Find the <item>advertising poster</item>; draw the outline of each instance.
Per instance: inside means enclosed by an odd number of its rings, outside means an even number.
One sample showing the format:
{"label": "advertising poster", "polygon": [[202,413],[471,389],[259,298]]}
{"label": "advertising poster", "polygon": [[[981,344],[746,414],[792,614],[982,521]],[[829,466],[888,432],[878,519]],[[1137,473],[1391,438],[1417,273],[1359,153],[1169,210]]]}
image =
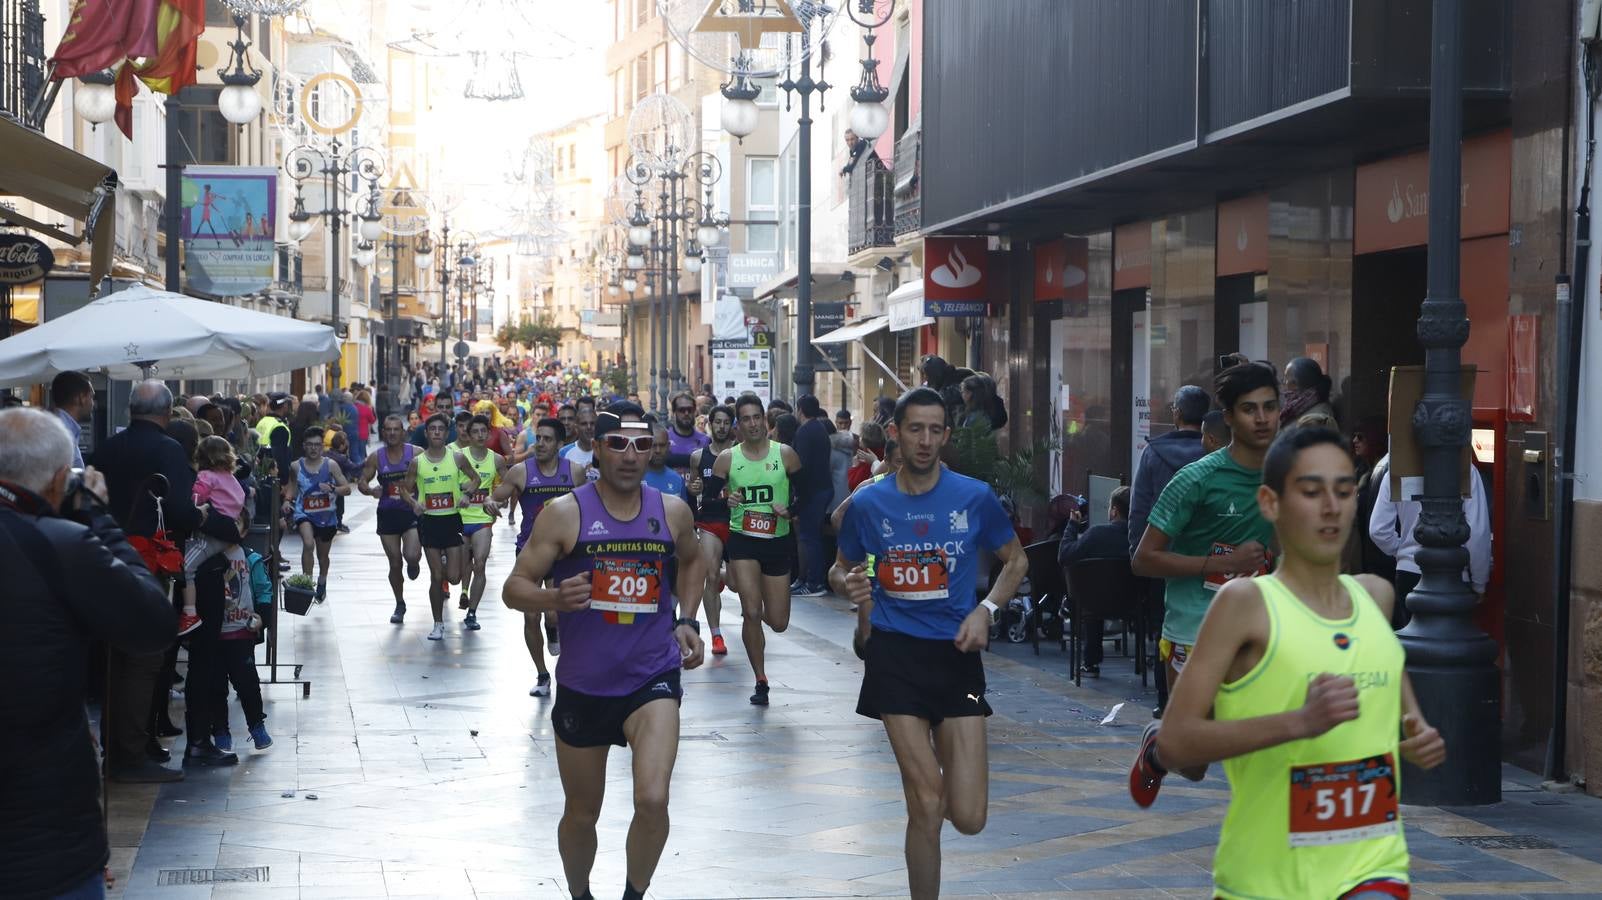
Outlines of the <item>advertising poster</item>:
{"label": "advertising poster", "polygon": [[1131,447],[1130,483],[1133,484],[1141,456],[1149,441],[1151,433],[1150,384],[1150,310],[1134,312],[1132,335],[1132,369],[1133,381],[1131,418],[1134,432]]}
{"label": "advertising poster", "polygon": [[715,348],[711,350],[714,393],[720,397],[733,396],[738,397],[747,393],[757,394],[765,404],[772,400],[772,351],[767,349],[743,348]]}
{"label": "advertising poster", "polygon": [[192,291],[221,296],[239,296],[264,289],[272,283],[274,270],[277,170],[271,167],[185,166],[182,183],[182,238],[184,243],[187,284]]}

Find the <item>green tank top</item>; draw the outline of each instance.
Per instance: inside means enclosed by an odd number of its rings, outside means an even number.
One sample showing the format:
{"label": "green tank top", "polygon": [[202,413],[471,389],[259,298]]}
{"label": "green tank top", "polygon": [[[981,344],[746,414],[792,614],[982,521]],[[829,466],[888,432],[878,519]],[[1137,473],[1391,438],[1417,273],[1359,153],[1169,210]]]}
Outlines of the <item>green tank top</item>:
{"label": "green tank top", "polygon": [[1262,659],[1241,679],[1220,686],[1213,713],[1218,721],[1244,720],[1300,708],[1305,702],[1307,681],[1323,672],[1352,677],[1359,688],[1360,716],[1317,737],[1266,748],[1222,763],[1232,791],[1214,862],[1215,895],[1225,898],[1336,897],[1365,880],[1384,878],[1408,881],[1409,858],[1399,815],[1400,773],[1399,742],[1404,651],[1385,617],[1365,589],[1353,577],[1339,576],[1352,603],[1352,614],[1340,622],[1317,616],[1272,575],[1255,577],[1269,618],[1269,639]]}
{"label": "green tank top", "polygon": [[755,461],[748,459],[741,444],[736,444],[731,455],[732,460],[727,485],[741,492],[746,502],[741,504],[730,503],[730,530],[751,537],[768,539],[787,536],[790,529],[788,520],[774,514],[774,505],[789,507],[789,478],[782,456],[783,445],[770,439],[767,457]]}
{"label": "green tank top", "polygon": [[429,459],[426,451],[416,456],[417,476],[417,487],[420,501],[425,508],[424,515],[447,516],[457,514],[462,503],[461,474],[456,463],[454,453],[448,451],[442,460],[435,462]]}
{"label": "green tank top", "polygon": [[479,477],[480,490],[465,493],[463,500],[464,505],[460,512],[463,524],[483,524],[495,520],[482,506],[495,486],[497,479],[494,452],[486,450],[483,460],[475,461],[470,450],[463,449],[462,453]]}

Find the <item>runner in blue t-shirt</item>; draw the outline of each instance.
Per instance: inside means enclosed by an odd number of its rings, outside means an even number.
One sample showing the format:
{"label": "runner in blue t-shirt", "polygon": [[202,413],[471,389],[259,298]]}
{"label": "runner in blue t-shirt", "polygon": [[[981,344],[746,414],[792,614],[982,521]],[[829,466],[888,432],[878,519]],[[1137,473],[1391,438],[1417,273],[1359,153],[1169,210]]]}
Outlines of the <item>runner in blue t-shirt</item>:
{"label": "runner in blue t-shirt", "polygon": [[[830,573],[831,588],[859,605],[855,642],[866,664],[857,712],[882,721],[900,767],[909,813],[905,853],[912,896],[937,896],[940,878],[940,831],[945,817],[962,833],[975,834],[985,826],[988,802],[985,681],[980,654],[988,640],[991,617],[999,603],[1010,599],[1027,570],[1026,558],[1011,523],[988,485],[943,468],[938,457],[950,434],[943,398],[931,388],[916,388],[898,400],[890,433],[902,452],[903,466],[896,475],[862,487],[853,495],[840,527],[838,558]],[[983,601],[976,597],[980,551],[992,552],[1005,564]],[[865,572],[864,562],[871,557],[874,572]]]}
{"label": "runner in blue t-shirt", "polygon": [[643,479],[643,483],[658,490],[667,495],[679,497],[694,509],[694,504],[683,477],[676,470],[666,467],[670,449],[670,440],[667,427],[660,422],[653,422],[652,426],[653,440],[653,452],[649,460]]}

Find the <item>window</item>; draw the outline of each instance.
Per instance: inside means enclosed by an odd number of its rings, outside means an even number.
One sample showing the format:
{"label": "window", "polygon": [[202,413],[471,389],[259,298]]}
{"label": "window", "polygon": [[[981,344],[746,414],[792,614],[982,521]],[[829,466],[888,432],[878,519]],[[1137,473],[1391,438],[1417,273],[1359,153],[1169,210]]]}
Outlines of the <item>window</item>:
{"label": "window", "polygon": [[776,84],[777,80],[776,76],[770,76],[753,79],[761,91],[755,101],[759,107],[777,107],[779,103],[779,95]]}
{"label": "window", "polygon": [[668,78],[669,90],[676,90],[685,83],[687,76],[687,55],[683,46],[676,40],[668,41]]}
{"label": "window", "polygon": [[635,28],[642,27],[649,21],[654,4],[654,0],[633,0],[636,14],[635,21]]}
{"label": "window", "polygon": [[576,144],[570,144],[568,148],[568,167],[570,171],[576,171]]}
{"label": "window", "polygon": [[220,0],[206,0],[205,7],[205,26],[233,26],[235,12],[225,3]]}
{"label": "window", "polygon": [[627,71],[623,66],[612,72],[613,91],[612,104],[612,118],[620,118],[628,106],[629,100],[628,96]]}
{"label": "window", "polygon": [[[747,161],[746,200],[746,218],[754,221],[773,221],[777,219],[778,199],[777,161],[770,157],[749,157]],[[776,224],[748,224],[746,231],[746,251],[754,253],[772,253],[778,251],[778,230]]]}
{"label": "window", "polygon": [[651,49],[651,64],[653,92],[658,93],[665,93],[667,80],[667,54],[665,45],[660,44]]}
{"label": "window", "polygon": [[641,54],[634,62],[634,99],[636,103],[648,94],[652,83],[649,58],[648,54]]}
{"label": "window", "polygon": [[217,104],[221,86],[193,86],[183,89],[178,124],[181,140],[180,163],[235,165],[236,128],[221,116]]}

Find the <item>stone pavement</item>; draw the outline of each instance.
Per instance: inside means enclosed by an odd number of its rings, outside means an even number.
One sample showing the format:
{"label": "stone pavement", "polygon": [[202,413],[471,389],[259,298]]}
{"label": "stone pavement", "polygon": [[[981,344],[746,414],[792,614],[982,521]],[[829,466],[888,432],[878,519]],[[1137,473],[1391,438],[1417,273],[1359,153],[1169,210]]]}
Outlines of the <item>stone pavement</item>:
{"label": "stone pavement", "polygon": [[[306,700],[295,686],[265,686],[273,748],[253,754],[236,703],[233,708],[238,768],[191,771],[185,782],[155,788],[114,786],[112,831],[118,894],[129,898],[566,898],[554,838],[561,802],[547,701],[528,697],[534,674],[521,639],[521,621],[497,599],[513,555],[511,531],[498,525],[480,633],[463,632],[453,599],[444,642],[425,641],[430,619],[420,582],[408,583],[409,622],[392,627],[383,557],[372,529],[372,502],[358,496],[349,502],[351,534],[337,539],[328,602],[286,626],[282,659],[301,663],[314,686]],[[849,648],[851,617],[842,601],[797,601],[791,629],[769,640],[773,706],[749,707],[750,675],[739,646],[737,602],[725,604],[730,654],[684,676],[683,739],[673,785],[671,837],[648,896],[659,898],[905,897],[901,850],[905,808],[895,767],[879,724],[853,714],[861,667]],[[1102,679],[1073,688],[1064,655],[1048,643],[1036,658],[1027,645],[1000,645],[986,659],[995,714],[990,721],[991,793],[989,825],[978,837],[945,832],[944,894],[982,897],[1207,897],[1212,850],[1227,798],[1225,780],[1170,781],[1153,811],[1135,809],[1124,790],[1125,767],[1152,704],[1125,660],[1109,652]],[[1532,775],[1509,768],[1504,803],[1486,809],[1406,808],[1416,895],[1506,897],[1602,896],[1602,800],[1542,792]],[[620,895],[624,877],[623,844],[630,813],[627,751],[613,752],[592,888],[601,900]],[[232,882],[187,884],[208,869]],[[1125,703],[1111,724],[1099,724],[1119,702]]]}

